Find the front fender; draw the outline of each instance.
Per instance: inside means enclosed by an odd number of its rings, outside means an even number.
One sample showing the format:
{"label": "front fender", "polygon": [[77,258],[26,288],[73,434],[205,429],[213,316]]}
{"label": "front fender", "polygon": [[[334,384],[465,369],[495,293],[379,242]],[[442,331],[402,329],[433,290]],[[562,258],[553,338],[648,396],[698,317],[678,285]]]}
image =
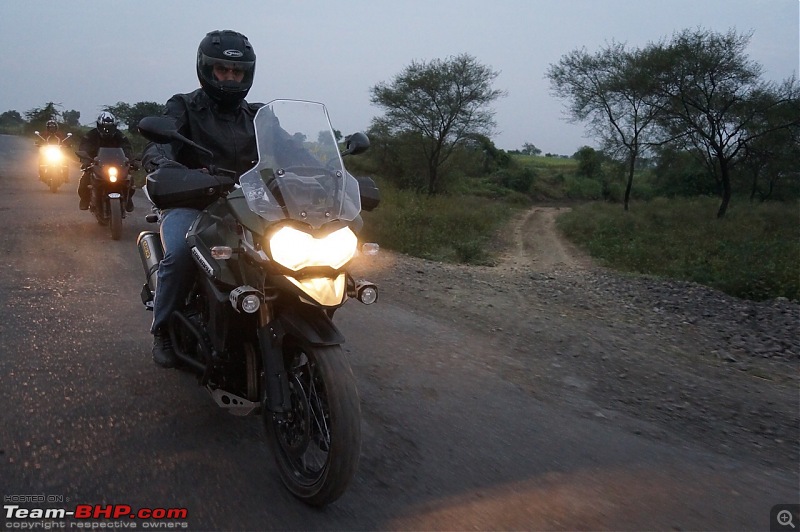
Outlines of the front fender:
{"label": "front fender", "polygon": [[344,337],[323,309],[306,305],[283,308],[277,317],[281,323],[286,333],[302,342],[306,342],[311,346],[323,346],[338,345],[344,343]]}
{"label": "front fender", "polygon": [[322,309],[304,305],[295,307],[287,307],[282,309],[276,320],[265,326],[258,329],[258,337],[263,359],[266,384],[265,407],[272,413],[288,412],[291,408],[287,371],[285,365],[283,349],[284,338],[288,336],[305,348],[343,344],[344,338],[328,316]]}

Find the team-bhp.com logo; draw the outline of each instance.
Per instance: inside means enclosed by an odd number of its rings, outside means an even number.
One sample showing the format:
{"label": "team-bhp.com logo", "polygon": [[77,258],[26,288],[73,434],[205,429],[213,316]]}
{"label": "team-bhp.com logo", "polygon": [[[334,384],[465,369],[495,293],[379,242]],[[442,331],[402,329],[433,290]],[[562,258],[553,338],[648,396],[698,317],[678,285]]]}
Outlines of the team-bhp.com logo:
{"label": "team-bhp.com logo", "polygon": [[[80,504],[75,506],[74,510],[69,510],[62,508],[23,508],[19,505],[5,504],[3,508],[7,527],[22,529],[27,528],[24,523],[29,520],[50,520],[55,522],[55,528],[67,528],[66,523],[58,523],[58,520],[79,520],[71,522],[69,528],[95,528],[91,523],[95,520],[117,520],[120,527],[131,528],[136,528],[138,519],[142,528],[162,528],[169,523],[169,528],[189,527],[185,521],[188,517],[188,510],[184,508],[144,508],[134,509],[129,505],[122,504],[104,505],[96,505]],[[178,524],[173,520],[185,520]]]}

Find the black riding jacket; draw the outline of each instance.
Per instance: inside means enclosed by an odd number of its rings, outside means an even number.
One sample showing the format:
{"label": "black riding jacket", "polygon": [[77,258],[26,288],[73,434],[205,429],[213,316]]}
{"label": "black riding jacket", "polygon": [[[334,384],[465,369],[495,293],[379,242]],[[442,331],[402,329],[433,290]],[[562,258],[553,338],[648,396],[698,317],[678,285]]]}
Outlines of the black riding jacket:
{"label": "black riding jacket", "polygon": [[125,155],[128,159],[132,159],[132,146],[130,141],[125,134],[118,130],[110,138],[102,138],[96,128],[92,128],[82,138],[78,150],[85,152],[92,158],[96,157],[100,147],[122,148]]}
{"label": "black riding jacket", "polygon": [[48,134],[45,138],[45,144],[50,145],[59,145],[65,140],[65,135],[55,132],[57,133],[52,133]]}
{"label": "black riding jacket", "polygon": [[252,168],[258,158],[253,120],[256,113],[263,104],[243,101],[236,107],[231,109],[222,108],[209,98],[201,88],[191,93],[174,95],[167,101],[164,111],[164,115],[174,118],[179,132],[184,136],[214,153],[212,157],[180,142],[165,144],[149,143],[145,148],[142,155],[142,164],[146,171],[152,171],[158,166],[154,161],[164,157],[194,169],[216,167],[235,171],[238,176]]}

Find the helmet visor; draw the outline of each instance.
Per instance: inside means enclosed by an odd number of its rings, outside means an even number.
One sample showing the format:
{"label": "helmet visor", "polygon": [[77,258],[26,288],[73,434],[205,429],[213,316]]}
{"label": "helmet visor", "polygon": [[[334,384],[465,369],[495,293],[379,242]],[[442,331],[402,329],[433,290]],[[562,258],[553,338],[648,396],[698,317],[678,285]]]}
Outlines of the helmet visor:
{"label": "helmet visor", "polygon": [[111,123],[102,123],[97,127],[99,134],[103,137],[107,137],[112,136],[115,132],[117,128],[115,124]]}
{"label": "helmet visor", "polygon": [[252,84],[255,62],[253,61],[238,61],[233,58],[229,59],[223,59],[211,57],[204,54],[200,54],[200,67],[202,75],[209,81],[220,84],[220,87],[224,87],[230,82],[243,85],[248,87]]}

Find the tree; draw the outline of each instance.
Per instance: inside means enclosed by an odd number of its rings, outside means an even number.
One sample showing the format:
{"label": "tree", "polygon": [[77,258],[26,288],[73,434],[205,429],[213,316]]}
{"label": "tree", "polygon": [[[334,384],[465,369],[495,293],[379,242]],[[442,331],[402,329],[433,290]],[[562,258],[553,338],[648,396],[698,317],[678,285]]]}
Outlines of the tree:
{"label": "tree", "polygon": [[[757,198],[762,201],[771,197],[780,196],[782,192],[790,197],[797,197],[798,185],[800,185],[800,171],[796,162],[800,159],[800,116],[800,96],[797,89],[785,86],[794,84],[794,79],[784,82],[785,92],[794,93],[794,97],[784,100],[783,104],[771,107],[771,112],[760,116],[761,120],[753,120],[747,127],[753,138],[745,145],[741,165],[750,178],[750,197],[751,201]],[[774,129],[774,124],[792,123],[789,127]],[[777,98],[774,94],[767,92],[762,95],[763,98]],[[761,130],[766,133],[757,135]],[[779,184],[782,190],[778,191]]]}
{"label": "tree", "polygon": [[542,154],[542,150],[536,147],[534,144],[525,142],[523,145],[523,148],[521,152],[526,155],[532,155],[534,156]]}
{"label": "tree", "polygon": [[511,158],[509,154],[503,150],[496,147],[489,137],[479,134],[473,134],[466,137],[461,145],[466,151],[480,154],[480,163],[477,169],[483,174],[489,174],[499,169],[508,167],[511,163]]}
{"label": "tree", "polygon": [[467,53],[446,59],[423,62],[414,61],[389,84],[380,83],[371,89],[371,102],[386,110],[385,116],[378,119],[390,135],[401,135],[415,140],[418,152],[424,157],[427,167],[427,188],[429,194],[436,194],[441,168],[458,145],[474,134],[489,136],[495,125],[489,104],[506,93],[492,88],[492,81],[500,74],[481,64]]}
{"label": "tree", "polygon": [[7,126],[18,126],[25,123],[25,121],[17,110],[9,110],[0,114],[0,125]]}
{"label": "tree", "polygon": [[28,131],[31,132],[38,130],[39,131],[44,131],[46,124],[48,120],[60,120],[61,112],[55,107],[59,107],[62,105],[52,102],[48,102],[42,107],[29,110],[25,112],[25,116],[28,122]]}
{"label": "tree", "polygon": [[695,150],[686,150],[676,145],[665,144],[654,149],[656,163],[653,174],[654,180],[653,185],[656,194],[668,197],[690,197],[719,195],[719,185],[708,172],[701,155]]}
{"label": "tree", "polygon": [[647,134],[655,128],[659,109],[648,104],[648,100],[653,91],[651,65],[643,51],[627,51],[624,44],[612,43],[591,56],[585,49],[572,51],[561,59],[558,63],[549,67],[547,73],[554,95],[569,100],[568,110],[572,121],[588,121],[589,127],[601,140],[607,151],[612,154],[621,154],[627,165],[628,175],[624,197],[624,209],[628,210],[636,162],[647,146]]}
{"label": "tree", "polygon": [[578,174],[590,179],[596,179],[600,177],[602,172],[602,168],[603,158],[602,154],[593,148],[588,146],[582,146],[573,156],[573,158],[578,161]]}
{"label": "tree", "polygon": [[0,114],[0,133],[7,134],[18,134],[23,132],[26,124],[24,119],[17,110],[10,110]]}
{"label": "tree", "polygon": [[114,105],[108,105],[103,107],[104,111],[112,112],[120,122],[126,126],[129,131],[134,132],[138,131],[137,127],[140,120],[145,117],[163,114],[164,105],[156,102],[150,102],[144,101],[131,105],[124,102],[118,102]]}
{"label": "tree", "polygon": [[69,111],[65,111],[62,115],[63,120],[65,125],[72,128],[76,128],[80,126],[80,121],[79,123],[80,116],[80,112],[75,110],[71,110]]}
{"label": "tree", "polygon": [[680,31],[668,44],[652,45],[651,51],[658,66],[656,98],[653,103],[659,108],[659,117],[666,141],[682,143],[685,148],[694,149],[703,154],[710,172],[718,178],[721,189],[721,203],[716,217],[724,217],[731,198],[731,170],[743,157],[746,146],[757,138],[770,132],[797,124],[800,114],[796,109],[779,122],[771,122],[768,127],[753,127],[764,122],[777,106],[790,105],[797,93],[796,83],[792,81],[779,85],[761,81],[762,68],[758,63],[751,61],[745,53],[751,34],[741,35],[732,30],[724,34],[700,29]]}

